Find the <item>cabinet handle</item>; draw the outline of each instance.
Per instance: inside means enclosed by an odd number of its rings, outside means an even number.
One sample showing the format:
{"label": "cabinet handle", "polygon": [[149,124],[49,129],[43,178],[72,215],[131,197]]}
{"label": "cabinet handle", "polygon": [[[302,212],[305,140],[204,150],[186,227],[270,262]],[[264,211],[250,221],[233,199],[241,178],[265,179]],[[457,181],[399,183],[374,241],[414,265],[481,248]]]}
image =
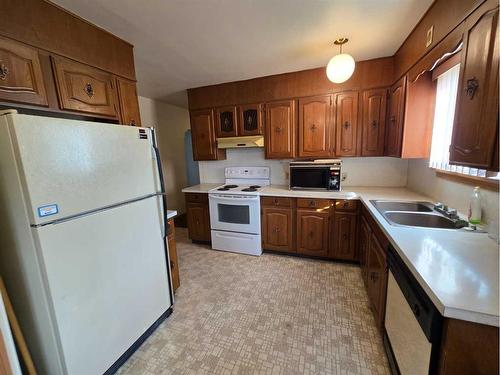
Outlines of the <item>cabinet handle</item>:
{"label": "cabinet handle", "polygon": [[92,85],[89,81],[85,86],[84,89],[85,92],[91,99],[94,95],[94,90]]}
{"label": "cabinet handle", "polygon": [[311,131],[315,132],[317,128],[315,124],[312,124],[311,128],[310,126]]}
{"label": "cabinet handle", "polygon": [[343,238],[345,242],[346,240],[347,242],[348,238],[347,234],[343,234]]}
{"label": "cabinet handle", "polygon": [[472,100],[474,96],[476,91],[479,87],[479,83],[475,76],[468,80],[467,79],[467,84],[465,88],[466,94]]}
{"label": "cabinet handle", "polygon": [[280,204],[279,203],[278,199],[274,199],[274,204],[276,205]]}
{"label": "cabinet handle", "polygon": [[282,132],[282,128],[280,127],[276,127],[275,130],[275,132],[280,133]]}
{"label": "cabinet handle", "polygon": [[344,128],[347,129],[348,129],[350,125],[348,121],[347,120],[344,124]]}
{"label": "cabinet handle", "polygon": [[371,128],[376,128],[377,126],[377,122],[374,120],[371,125],[373,127]]}
{"label": "cabinet handle", "polygon": [[396,119],[395,115],[391,115],[393,116],[390,116],[390,122],[394,125],[396,123]]}
{"label": "cabinet handle", "polygon": [[279,233],[280,232],[280,228],[278,227],[274,227],[273,231],[276,233]]}
{"label": "cabinet handle", "polygon": [[371,272],[370,277],[370,279],[373,281],[371,282],[376,282],[378,278],[378,274],[375,272]]}
{"label": "cabinet handle", "polygon": [[0,78],[1,80],[5,80],[6,79],[8,74],[9,74],[9,70],[7,66],[6,65],[2,63],[0,66]]}
{"label": "cabinet handle", "polygon": [[170,264],[172,271],[175,267],[175,263],[172,261],[170,261]]}
{"label": "cabinet handle", "polygon": [[315,202],[313,201],[309,201],[309,207],[314,207],[315,206]]}
{"label": "cabinet handle", "polygon": [[136,122],[133,118],[130,122],[131,127],[132,126],[136,126]]}

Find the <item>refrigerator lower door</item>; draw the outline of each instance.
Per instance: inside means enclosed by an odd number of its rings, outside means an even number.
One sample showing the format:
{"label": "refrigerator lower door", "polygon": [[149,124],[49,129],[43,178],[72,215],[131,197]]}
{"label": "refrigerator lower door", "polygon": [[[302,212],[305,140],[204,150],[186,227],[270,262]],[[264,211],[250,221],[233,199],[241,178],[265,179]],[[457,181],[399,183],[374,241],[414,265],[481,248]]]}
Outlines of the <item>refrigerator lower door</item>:
{"label": "refrigerator lower door", "polygon": [[38,240],[39,252],[45,268],[46,279],[50,295],[67,374],[103,374],[172,304],[169,287],[170,280],[167,271],[167,262],[162,235],[160,201],[158,197],[154,197],[56,224],[51,224],[33,229]]}

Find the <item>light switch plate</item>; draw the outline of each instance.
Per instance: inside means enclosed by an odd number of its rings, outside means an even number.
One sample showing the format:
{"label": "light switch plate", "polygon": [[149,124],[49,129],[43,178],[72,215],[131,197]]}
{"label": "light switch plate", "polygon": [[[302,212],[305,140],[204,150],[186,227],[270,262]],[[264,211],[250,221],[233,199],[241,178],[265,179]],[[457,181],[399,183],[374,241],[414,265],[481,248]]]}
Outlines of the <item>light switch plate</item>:
{"label": "light switch plate", "polygon": [[426,43],[426,48],[430,46],[432,44],[433,38],[433,26],[432,26],[427,30]]}

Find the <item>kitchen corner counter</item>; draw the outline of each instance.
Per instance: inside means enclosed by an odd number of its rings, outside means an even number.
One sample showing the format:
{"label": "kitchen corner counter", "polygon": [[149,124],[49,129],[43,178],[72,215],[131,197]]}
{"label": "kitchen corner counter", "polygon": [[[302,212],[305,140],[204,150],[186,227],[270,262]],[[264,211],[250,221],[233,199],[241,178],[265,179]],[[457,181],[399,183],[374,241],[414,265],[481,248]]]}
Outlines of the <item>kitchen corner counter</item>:
{"label": "kitchen corner counter", "polygon": [[175,210],[167,210],[167,214],[166,216],[167,220],[168,220],[175,217],[176,215],[177,217],[177,211]]}
{"label": "kitchen corner counter", "polygon": [[[474,233],[444,229],[395,226],[389,224],[370,201],[379,199],[408,201],[413,200],[434,201],[430,198],[405,188],[383,187],[347,187],[341,192],[290,191],[287,186],[273,185],[261,189],[260,196],[281,196],[301,198],[359,199],[371,214],[414,276],[444,317],[452,318],[499,327],[499,248],[497,243],[488,237],[486,233]],[[186,193],[205,193],[221,184],[201,184],[181,190]]]}

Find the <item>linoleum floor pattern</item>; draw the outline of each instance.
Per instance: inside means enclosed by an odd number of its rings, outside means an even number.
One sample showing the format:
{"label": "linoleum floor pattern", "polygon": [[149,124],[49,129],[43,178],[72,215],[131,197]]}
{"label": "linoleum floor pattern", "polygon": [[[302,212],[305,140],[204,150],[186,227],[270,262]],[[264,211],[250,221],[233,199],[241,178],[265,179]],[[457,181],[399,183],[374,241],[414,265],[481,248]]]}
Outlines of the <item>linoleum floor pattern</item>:
{"label": "linoleum floor pattern", "polygon": [[181,287],[177,290],[174,311],[119,370],[120,375],[147,374],[390,374],[381,339],[370,309],[359,266],[263,253],[261,258],[212,250],[207,246],[193,244],[188,240],[186,229],[176,228],[177,249],[179,258]]}

